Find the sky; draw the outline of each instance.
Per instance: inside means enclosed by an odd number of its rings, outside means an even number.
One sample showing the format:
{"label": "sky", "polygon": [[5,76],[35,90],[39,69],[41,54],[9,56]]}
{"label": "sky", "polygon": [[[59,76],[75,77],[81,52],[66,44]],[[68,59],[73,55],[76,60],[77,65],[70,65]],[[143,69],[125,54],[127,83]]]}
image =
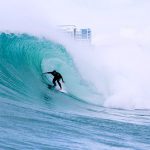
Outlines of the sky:
{"label": "sky", "polygon": [[79,28],[92,28],[92,43],[96,45],[102,45],[115,40],[116,39],[124,38],[129,39],[140,41],[147,43],[149,43],[150,29],[150,22],[149,18],[150,10],[150,0],[10,0],[0,0],[0,30],[13,28],[19,29],[24,27],[33,28],[47,28],[51,25],[53,26],[70,24],[75,25]]}

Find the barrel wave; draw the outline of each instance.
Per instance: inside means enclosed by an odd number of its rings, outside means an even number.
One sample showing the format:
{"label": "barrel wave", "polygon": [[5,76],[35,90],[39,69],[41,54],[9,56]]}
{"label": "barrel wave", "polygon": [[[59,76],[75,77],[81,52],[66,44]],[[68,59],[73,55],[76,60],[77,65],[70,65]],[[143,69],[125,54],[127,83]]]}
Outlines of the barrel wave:
{"label": "barrel wave", "polygon": [[[145,109],[141,110],[128,110],[108,108],[94,104],[95,99],[99,99],[100,102],[103,102],[101,94],[97,94],[94,89],[82,76],[72,57],[66,48],[61,44],[45,38],[37,37],[27,34],[1,33],[0,36],[0,112],[0,149],[8,150],[13,149],[21,150],[31,149],[44,150],[42,149],[67,150],[108,150],[112,149],[119,150],[121,149],[126,150],[146,150],[150,148],[149,138],[150,128],[150,111]],[[41,74],[44,72],[50,71],[54,69],[57,70],[64,76],[65,83],[62,87],[66,89],[67,94],[48,89],[46,84],[51,84],[51,76]]]}
{"label": "barrel wave", "polygon": [[[1,71],[1,96],[6,97],[12,97],[17,100],[25,99],[26,101],[35,97],[41,99],[41,93],[45,93],[46,89],[46,84],[51,84],[51,78],[48,76],[42,75],[43,72],[50,71],[54,69],[62,73],[66,82],[66,87],[69,93],[76,94],[77,86],[81,81],[81,77],[80,77],[76,68],[70,56],[62,45],[51,41],[44,38],[39,38],[27,35],[28,34],[11,34],[1,33],[0,37],[1,45],[0,55],[1,57],[1,65],[0,63]],[[80,86],[81,91],[83,86]]]}

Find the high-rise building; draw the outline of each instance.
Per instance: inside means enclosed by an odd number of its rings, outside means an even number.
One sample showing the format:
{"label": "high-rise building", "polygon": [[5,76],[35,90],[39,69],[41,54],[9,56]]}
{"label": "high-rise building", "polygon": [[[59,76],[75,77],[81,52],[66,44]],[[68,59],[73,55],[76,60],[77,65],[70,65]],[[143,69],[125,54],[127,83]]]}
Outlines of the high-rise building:
{"label": "high-rise building", "polygon": [[66,33],[75,40],[78,41],[88,42],[91,43],[91,38],[92,32],[90,28],[87,28],[79,29],[74,25],[60,25],[59,28],[60,29],[65,33]]}

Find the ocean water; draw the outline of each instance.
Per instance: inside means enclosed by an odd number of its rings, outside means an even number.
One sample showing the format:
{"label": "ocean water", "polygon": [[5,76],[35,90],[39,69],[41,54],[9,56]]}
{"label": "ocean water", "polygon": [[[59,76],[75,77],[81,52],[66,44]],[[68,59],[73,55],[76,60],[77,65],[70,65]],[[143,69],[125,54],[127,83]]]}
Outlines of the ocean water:
{"label": "ocean water", "polygon": [[[54,41],[25,34],[5,33],[1,33],[0,36],[0,149],[5,150],[69,150],[150,150],[150,110],[145,108],[141,109],[130,109],[106,107],[104,102],[105,98],[102,93],[98,94],[82,76],[77,64],[73,57],[63,45]],[[63,75],[65,82],[64,88],[67,90],[67,93],[63,93],[51,90],[47,88],[47,83],[51,83],[51,76],[42,75],[42,72],[54,70],[53,69],[58,70]],[[98,99],[99,100],[98,104],[93,102]]]}

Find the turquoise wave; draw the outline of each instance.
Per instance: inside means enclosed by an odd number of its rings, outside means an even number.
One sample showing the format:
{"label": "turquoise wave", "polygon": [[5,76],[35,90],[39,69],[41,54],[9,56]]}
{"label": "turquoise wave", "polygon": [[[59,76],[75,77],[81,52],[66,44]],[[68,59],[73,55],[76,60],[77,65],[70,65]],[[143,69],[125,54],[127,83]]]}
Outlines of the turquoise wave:
{"label": "turquoise wave", "polygon": [[46,84],[51,84],[52,79],[50,75],[42,75],[43,72],[50,71],[54,69],[58,71],[63,75],[65,82],[65,87],[70,95],[77,98],[82,99],[88,99],[90,94],[90,89],[87,84],[80,75],[74,63],[72,58],[69,54],[64,46],[60,44],[44,38],[40,38],[33,36],[25,34],[19,34],[9,33],[11,34],[4,33],[0,33],[0,55],[1,59],[0,68],[0,96],[8,99],[23,100],[27,101],[28,100],[38,99],[39,100],[43,99],[45,95],[49,92],[47,88]]}
{"label": "turquoise wave", "polygon": [[[119,149],[141,149],[145,150],[149,149],[150,118],[150,114],[149,110],[139,110],[135,111],[116,109],[111,109],[89,103],[87,103],[91,93],[91,90],[88,84],[82,78],[71,56],[63,45],[43,38],[40,38],[25,34],[11,34],[1,33],[0,36],[0,111],[0,149],[61,149],[66,149],[70,150],[74,149],[78,150],[85,149]],[[64,94],[60,92],[48,90],[46,83],[51,83],[51,76],[42,76],[42,72],[54,70],[53,69],[58,70],[63,76],[66,83],[65,84],[68,94]],[[93,101],[95,96],[91,96]]]}

